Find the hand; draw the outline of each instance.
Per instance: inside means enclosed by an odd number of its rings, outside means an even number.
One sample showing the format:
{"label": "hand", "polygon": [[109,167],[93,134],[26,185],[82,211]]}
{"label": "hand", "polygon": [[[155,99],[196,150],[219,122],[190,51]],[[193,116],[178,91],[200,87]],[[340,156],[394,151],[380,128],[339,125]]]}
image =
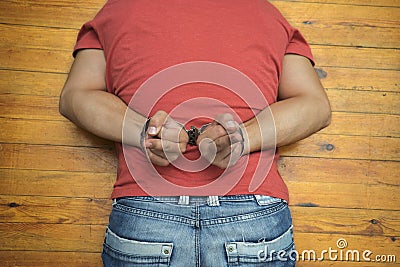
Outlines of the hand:
{"label": "hand", "polygon": [[181,154],[185,152],[188,141],[188,136],[180,124],[174,120],[164,111],[157,111],[149,121],[144,142],[144,146],[147,152],[148,157],[153,164],[160,166],[167,166],[178,158]]}
{"label": "hand", "polygon": [[208,160],[209,162],[218,167],[224,169],[235,164],[240,158],[243,152],[243,136],[239,125],[233,118],[231,114],[226,113],[218,116],[213,123],[210,124],[200,135],[197,140],[197,143],[202,156]]}

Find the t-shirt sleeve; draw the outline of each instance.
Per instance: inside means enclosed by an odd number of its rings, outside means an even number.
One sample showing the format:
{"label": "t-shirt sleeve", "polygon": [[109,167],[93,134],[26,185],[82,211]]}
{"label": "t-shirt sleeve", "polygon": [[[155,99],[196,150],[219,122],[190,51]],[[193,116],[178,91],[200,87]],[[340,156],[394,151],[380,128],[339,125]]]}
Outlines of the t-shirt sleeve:
{"label": "t-shirt sleeve", "polygon": [[309,59],[313,66],[315,65],[314,59],[309,45],[305,39],[302,35],[297,29],[293,29],[292,36],[290,40],[286,50],[286,54],[295,54],[303,56]]}
{"label": "t-shirt sleeve", "polygon": [[77,41],[74,48],[73,53],[74,58],[79,50],[86,49],[103,49],[102,45],[100,41],[97,33],[94,27],[93,26],[93,22],[86,22],[81,28],[78,34]]}

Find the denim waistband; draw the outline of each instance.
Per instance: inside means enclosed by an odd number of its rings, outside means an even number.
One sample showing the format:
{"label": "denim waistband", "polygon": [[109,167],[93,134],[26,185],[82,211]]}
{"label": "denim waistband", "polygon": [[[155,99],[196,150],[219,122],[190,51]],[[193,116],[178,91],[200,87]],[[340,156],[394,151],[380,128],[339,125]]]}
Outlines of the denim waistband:
{"label": "denim waistband", "polygon": [[[186,205],[201,204],[206,203],[210,206],[219,206],[221,202],[233,202],[248,201],[255,200],[258,204],[263,205],[267,205],[272,203],[281,202],[286,202],[285,200],[277,198],[271,196],[261,195],[231,195],[227,196],[155,196],[157,197],[149,196],[145,196],[125,197],[123,198],[141,201],[155,202],[160,202],[171,203],[181,205]],[[116,203],[117,199],[114,199],[114,203]]]}

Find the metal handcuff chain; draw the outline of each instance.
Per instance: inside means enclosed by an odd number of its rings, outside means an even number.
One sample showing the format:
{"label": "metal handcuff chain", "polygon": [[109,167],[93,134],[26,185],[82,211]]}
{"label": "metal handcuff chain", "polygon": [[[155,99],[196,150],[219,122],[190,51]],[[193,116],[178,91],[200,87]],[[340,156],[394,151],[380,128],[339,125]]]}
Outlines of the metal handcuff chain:
{"label": "metal handcuff chain", "polygon": [[[211,123],[208,123],[203,125],[199,128],[192,126],[188,129],[186,129],[184,125],[179,123],[182,127],[182,128],[187,134],[189,139],[188,144],[191,146],[197,146],[197,140],[200,134],[202,134],[205,130]],[[142,150],[146,150],[144,148],[144,142],[146,135],[147,129],[151,118],[148,118],[145,123],[142,130],[141,134],[141,138],[140,142],[142,146]],[[239,132],[242,138],[241,145],[241,152],[240,156],[242,156],[244,151],[244,138],[242,129],[239,126]]]}

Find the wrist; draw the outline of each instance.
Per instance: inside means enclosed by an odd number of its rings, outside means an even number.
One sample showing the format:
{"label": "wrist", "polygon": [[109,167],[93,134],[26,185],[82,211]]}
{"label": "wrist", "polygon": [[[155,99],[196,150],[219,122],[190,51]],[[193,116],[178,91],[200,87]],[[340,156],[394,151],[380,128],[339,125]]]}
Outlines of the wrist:
{"label": "wrist", "polygon": [[251,152],[250,142],[248,133],[246,128],[244,124],[240,124],[239,127],[239,131],[242,137],[242,156],[245,155],[250,154]]}
{"label": "wrist", "polygon": [[140,135],[140,147],[144,152],[146,148],[145,145],[145,141],[147,136],[147,132],[149,124],[151,118],[147,118],[143,126],[142,125],[142,129]]}

